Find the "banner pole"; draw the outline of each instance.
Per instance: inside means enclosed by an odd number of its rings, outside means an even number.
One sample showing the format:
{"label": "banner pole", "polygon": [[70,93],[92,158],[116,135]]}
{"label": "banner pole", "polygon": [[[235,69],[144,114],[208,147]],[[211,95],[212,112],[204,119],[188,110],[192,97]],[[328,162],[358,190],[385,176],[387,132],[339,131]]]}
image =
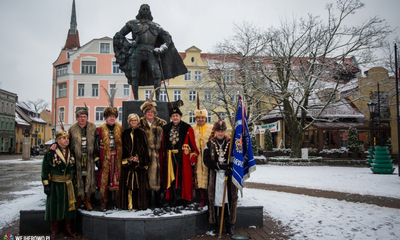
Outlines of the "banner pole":
{"label": "banner pole", "polygon": [[[228,163],[229,163],[231,155],[233,139],[234,138],[236,125],[235,126],[238,106],[239,100],[239,93],[237,96],[237,102],[235,110],[234,121],[234,123],[233,121],[235,127],[234,128],[232,124],[231,126],[232,130],[231,131],[231,136],[228,154],[228,160],[227,158]],[[227,184],[228,176],[225,176],[224,189],[223,194],[222,209],[220,222],[219,237],[217,238],[221,238],[222,234],[223,221],[224,217],[225,203],[225,196],[227,188]]]}

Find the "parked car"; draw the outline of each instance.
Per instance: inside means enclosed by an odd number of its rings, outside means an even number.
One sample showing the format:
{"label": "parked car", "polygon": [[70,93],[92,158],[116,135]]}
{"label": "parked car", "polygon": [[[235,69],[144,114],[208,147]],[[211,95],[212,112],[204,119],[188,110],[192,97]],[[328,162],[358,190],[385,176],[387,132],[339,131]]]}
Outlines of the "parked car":
{"label": "parked car", "polygon": [[34,152],[36,156],[38,156],[40,151],[40,150],[39,146],[33,146]]}

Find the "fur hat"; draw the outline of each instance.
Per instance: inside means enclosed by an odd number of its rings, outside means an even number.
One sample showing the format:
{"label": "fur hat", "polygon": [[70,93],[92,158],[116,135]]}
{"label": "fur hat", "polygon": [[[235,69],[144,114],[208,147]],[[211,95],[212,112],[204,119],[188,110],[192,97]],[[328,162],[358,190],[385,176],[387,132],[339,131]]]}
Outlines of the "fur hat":
{"label": "fur hat", "polygon": [[153,103],[153,98],[155,91],[157,91],[158,88],[157,88],[153,90],[147,99],[147,101],[143,103],[140,107],[140,109],[144,115],[148,110],[153,110],[156,116],[158,113],[157,105],[154,101]]}
{"label": "fur hat", "polygon": [[179,108],[175,107],[174,106],[171,110],[170,108],[169,115],[171,118],[171,115],[177,113],[181,116],[182,116],[182,113]]}
{"label": "fur hat", "polygon": [[102,87],[107,94],[108,100],[110,105],[103,110],[103,114],[104,118],[108,118],[106,117],[113,115],[117,118],[118,118],[118,110],[115,106],[114,108],[114,99],[116,92],[117,89],[116,88],[112,89],[111,95],[102,85]]}
{"label": "fur hat", "polygon": [[195,117],[203,117],[207,118],[208,116],[208,111],[205,109],[200,109],[200,106],[198,92],[197,94],[197,109],[195,111]]}
{"label": "fur hat", "polygon": [[81,115],[83,114],[87,116],[88,116],[88,109],[86,105],[86,104],[85,102],[85,107],[78,107],[75,112],[76,116],[76,118],[77,118]]}
{"label": "fur hat", "polygon": [[69,137],[69,132],[67,131],[65,131],[63,123],[61,119],[61,118],[60,116],[59,124],[61,128],[61,130],[56,133],[56,139],[58,139],[64,137]]}
{"label": "fur hat", "polygon": [[218,113],[214,111],[213,112],[218,116],[218,120],[214,122],[213,129],[211,129],[215,132],[216,131],[225,131],[227,128],[226,122],[223,120],[222,119]]}

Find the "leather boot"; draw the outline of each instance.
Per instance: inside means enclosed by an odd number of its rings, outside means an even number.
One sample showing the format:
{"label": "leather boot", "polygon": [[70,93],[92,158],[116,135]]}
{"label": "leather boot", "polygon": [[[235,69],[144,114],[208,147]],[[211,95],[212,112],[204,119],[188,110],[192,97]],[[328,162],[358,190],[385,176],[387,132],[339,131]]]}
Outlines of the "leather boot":
{"label": "leather boot", "polygon": [[205,189],[199,189],[199,190],[201,201],[198,207],[203,207],[207,204],[207,200],[206,191]]}
{"label": "leather boot", "polygon": [[81,206],[81,198],[79,195],[76,200],[76,209],[79,209]]}
{"label": "leather boot", "polygon": [[104,194],[101,198],[101,210],[103,211],[107,211],[107,205],[109,198],[109,192],[107,189],[104,193]]}
{"label": "leather boot", "polygon": [[219,225],[220,224],[216,223],[214,224],[213,225],[213,234],[215,235],[219,235]]}
{"label": "leather boot", "polygon": [[57,236],[59,232],[60,222],[58,221],[52,221],[51,224],[51,234],[50,239],[52,240],[56,239]]}
{"label": "leather boot", "polygon": [[92,211],[93,209],[93,207],[91,205],[91,198],[88,196],[86,196],[84,200],[84,205],[88,211]]}
{"label": "leather boot", "polygon": [[119,202],[119,191],[113,191],[114,195],[114,204],[115,208],[120,209]]}
{"label": "leather boot", "polygon": [[230,222],[226,222],[226,233],[231,236],[235,235],[234,234],[233,227],[234,227],[233,224],[228,223]]}
{"label": "leather boot", "polygon": [[73,232],[71,226],[72,222],[71,219],[65,219],[65,222],[64,235],[71,237],[76,237],[76,233]]}

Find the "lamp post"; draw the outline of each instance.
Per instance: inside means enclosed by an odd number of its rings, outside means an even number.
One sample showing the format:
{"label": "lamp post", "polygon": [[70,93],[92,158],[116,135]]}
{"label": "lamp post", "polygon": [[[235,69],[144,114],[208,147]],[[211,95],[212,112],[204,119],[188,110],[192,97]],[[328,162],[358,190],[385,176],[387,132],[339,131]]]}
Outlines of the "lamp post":
{"label": "lamp post", "polygon": [[377,104],[373,102],[367,103],[368,107],[370,114],[372,129],[372,145],[374,151],[374,141],[375,143],[374,138],[374,117],[376,106]]}

